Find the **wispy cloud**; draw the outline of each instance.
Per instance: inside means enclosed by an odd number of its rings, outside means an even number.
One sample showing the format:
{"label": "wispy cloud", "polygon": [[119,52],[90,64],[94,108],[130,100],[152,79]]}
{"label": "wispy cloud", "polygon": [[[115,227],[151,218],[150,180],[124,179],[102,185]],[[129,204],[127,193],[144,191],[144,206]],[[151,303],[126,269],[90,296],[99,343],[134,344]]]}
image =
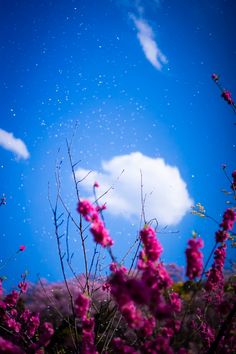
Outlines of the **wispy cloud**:
{"label": "wispy cloud", "polygon": [[[157,218],[161,225],[175,225],[179,223],[190,208],[193,202],[189,195],[186,184],[181,176],[178,168],[167,164],[163,158],[153,158],[146,156],[139,152],[135,152],[127,155],[115,156],[111,160],[102,162],[102,172],[94,171],[87,176],[87,178],[83,179],[89,171],[81,168],[76,171],[76,176],[78,180],[82,180],[81,185],[87,193],[83,196],[91,198],[93,197],[90,195],[94,181],[98,181],[100,185],[98,191],[100,196],[111,187],[116,180],[115,187],[101,199],[101,202],[107,202],[107,209],[109,213],[127,218],[139,218],[141,213],[141,200],[140,196],[141,190],[141,182],[140,170],[142,171],[143,185],[143,191],[146,195],[145,210],[147,219]],[[117,181],[117,178],[121,173],[123,169],[124,172]]]}
{"label": "wispy cloud", "polygon": [[0,146],[1,146],[5,149],[10,151],[16,154],[18,158],[24,159],[28,159],[30,155],[28,150],[25,144],[21,139],[17,138],[14,137],[13,133],[10,133],[2,129],[0,129]]}
{"label": "wispy cloud", "polygon": [[137,36],[147,59],[157,70],[161,70],[163,65],[167,63],[167,59],[158,46],[155,40],[155,36],[153,31],[150,25],[143,19],[139,19],[133,15],[130,16],[133,20],[137,30],[138,30]]}

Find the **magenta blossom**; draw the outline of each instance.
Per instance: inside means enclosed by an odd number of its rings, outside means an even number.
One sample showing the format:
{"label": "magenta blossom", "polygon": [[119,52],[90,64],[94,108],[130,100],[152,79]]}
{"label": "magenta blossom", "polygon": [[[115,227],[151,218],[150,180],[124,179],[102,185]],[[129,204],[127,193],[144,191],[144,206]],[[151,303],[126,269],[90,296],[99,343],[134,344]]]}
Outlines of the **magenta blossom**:
{"label": "magenta blossom", "polygon": [[24,245],[22,245],[19,247],[19,251],[23,252],[26,248],[26,246]]}
{"label": "magenta blossom", "polygon": [[140,237],[143,244],[145,254],[148,260],[149,260],[153,262],[157,261],[160,256],[161,252],[162,254],[163,249],[161,245],[157,239],[156,236],[155,232],[151,226],[147,225],[140,231]]}
{"label": "magenta blossom", "polygon": [[0,343],[1,353],[14,354],[24,354],[23,349],[22,351],[19,347],[8,340],[4,339],[5,338],[0,337]]}
{"label": "magenta blossom", "polygon": [[224,228],[222,229],[226,231],[232,230],[234,223],[236,220],[236,214],[233,209],[228,208],[224,213],[222,222],[220,225],[220,227]]}
{"label": "magenta blossom", "polygon": [[115,350],[115,353],[120,354],[138,354],[138,352],[132,347],[126,344],[125,341],[118,337],[115,337],[112,342]]}
{"label": "magenta blossom", "polygon": [[87,221],[91,222],[91,225],[90,230],[94,237],[94,241],[99,244],[103,247],[107,247],[112,246],[114,242],[113,241],[110,236],[108,231],[105,226],[104,222],[100,219],[99,214],[100,211],[104,209],[104,206],[100,207],[94,207],[91,203],[91,202],[87,200],[82,200],[84,201],[79,201],[78,205],[77,210],[85,219]]}
{"label": "magenta blossom", "polygon": [[211,76],[212,80],[216,82],[217,81],[219,80],[219,76],[217,74],[213,73]]}
{"label": "magenta blossom", "polygon": [[39,340],[41,345],[46,346],[50,343],[50,340],[54,333],[54,329],[51,323],[49,322],[44,322],[41,327],[40,335]]}
{"label": "magenta blossom", "polygon": [[221,95],[222,97],[228,104],[233,105],[234,103],[233,98],[232,100],[231,92],[226,90],[224,90]]}
{"label": "magenta blossom", "polygon": [[77,317],[82,319],[86,318],[86,315],[88,311],[90,304],[90,300],[87,296],[83,294],[79,294],[75,302],[75,309]]}
{"label": "magenta blossom", "polygon": [[187,267],[186,274],[189,278],[191,280],[201,275],[203,268],[203,256],[202,251],[198,250],[204,246],[203,240],[200,238],[196,239],[190,239],[188,242],[188,247],[185,252],[186,253],[187,261]]}
{"label": "magenta blossom", "polygon": [[82,333],[82,353],[85,354],[98,354],[94,342],[95,338],[94,331],[94,324],[95,326],[94,318],[84,318],[82,322],[82,328],[83,326]]}
{"label": "magenta blossom", "polygon": [[84,201],[79,201],[77,207],[77,211],[86,219],[84,220],[91,221],[92,219],[92,215],[93,217],[97,216],[96,208],[95,208],[91,202],[87,200],[82,200]]}
{"label": "magenta blossom", "polygon": [[231,189],[234,191],[236,191],[236,171],[235,169],[232,173],[233,180],[231,185]]}
{"label": "magenta blossom", "polygon": [[26,293],[26,292],[28,288],[28,283],[24,281],[21,281],[18,285],[18,286],[22,293]]}
{"label": "magenta blossom", "polygon": [[207,273],[206,291],[218,291],[222,289],[224,285],[224,278],[223,271],[226,255],[226,244],[223,244],[216,249],[214,253],[214,261],[212,266],[208,272]]}
{"label": "magenta blossom", "polygon": [[106,229],[104,224],[103,221],[99,220],[95,220],[91,225],[91,226],[90,230],[94,237],[94,241],[104,247],[111,246],[112,246],[114,242],[113,241],[110,236],[107,229]]}

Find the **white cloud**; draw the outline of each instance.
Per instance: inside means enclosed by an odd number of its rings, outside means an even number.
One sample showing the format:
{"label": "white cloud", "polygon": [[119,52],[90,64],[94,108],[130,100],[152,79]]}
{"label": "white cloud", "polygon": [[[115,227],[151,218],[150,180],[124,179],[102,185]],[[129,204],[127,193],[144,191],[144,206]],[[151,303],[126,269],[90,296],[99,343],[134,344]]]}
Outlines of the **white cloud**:
{"label": "white cloud", "polygon": [[162,69],[162,65],[167,63],[167,59],[166,57],[159,48],[155,40],[155,37],[153,31],[151,27],[146,21],[142,19],[137,19],[134,15],[130,15],[133,20],[138,31],[137,36],[147,59],[157,70],[161,70]]}
{"label": "white cloud", "polygon": [[146,219],[149,220],[156,217],[160,225],[174,225],[178,224],[189,210],[193,202],[188,193],[186,184],[181,176],[178,168],[169,165],[161,158],[153,158],[146,156],[139,152],[135,152],[127,155],[115,156],[111,160],[102,162],[102,172],[94,171],[89,174],[87,178],[83,179],[90,171],[80,168],[76,171],[76,176],[78,180],[83,180],[80,185],[88,192],[89,198],[93,198],[91,194],[93,183],[97,180],[100,186],[98,189],[98,196],[101,195],[113,185],[115,184],[114,188],[101,199],[101,202],[107,202],[107,209],[111,214],[122,216],[126,218],[139,218],[141,213],[141,182],[140,170],[142,171],[143,185],[143,193],[147,195],[145,207]]}
{"label": "white cloud", "polygon": [[10,133],[2,129],[0,129],[0,146],[1,146],[5,149],[10,151],[16,154],[18,158],[27,159],[28,159],[30,155],[25,144],[21,139],[17,138],[14,137],[13,133]]}

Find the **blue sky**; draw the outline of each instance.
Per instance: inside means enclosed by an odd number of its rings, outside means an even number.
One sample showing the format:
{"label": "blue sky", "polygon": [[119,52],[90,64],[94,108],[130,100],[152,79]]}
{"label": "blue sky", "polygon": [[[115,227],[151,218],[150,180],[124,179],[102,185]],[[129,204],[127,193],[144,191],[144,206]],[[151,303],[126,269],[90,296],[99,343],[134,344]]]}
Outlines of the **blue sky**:
{"label": "blue sky", "polygon": [[[224,87],[235,93],[236,47],[234,42],[236,5],[234,1],[132,1],[106,1],[82,0],[40,1],[12,0],[0,3],[1,28],[0,65],[1,74],[0,177],[1,193],[7,196],[7,205],[1,207],[1,256],[2,262],[15,252],[22,243],[28,249],[10,262],[1,272],[9,277],[8,284],[14,284],[25,269],[29,270],[31,279],[35,281],[37,273],[51,280],[61,279],[51,212],[48,200],[48,181],[53,198],[56,189],[54,176],[56,161],[63,159],[61,170],[63,198],[74,213],[76,201],[65,141],[71,138],[77,125],[72,147],[74,161],[79,161],[77,177],[88,171],[94,171],[80,186],[82,196],[91,197],[93,178],[101,184],[98,194],[113,184],[115,189],[108,195],[105,216],[110,232],[116,243],[114,250],[120,259],[137,234],[140,209],[140,167],[143,175],[143,189],[147,196],[146,210],[151,217],[158,217],[160,236],[165,249],[163,261],[184,264],[184,249],[193,229],[205,240],[205,255],[209,254],[217,225],[207,220],[190,215],[189,207],[192,203],[201,202],[209,215],[220,221],[227,197],[220,190],[229,186],[221,168],[222,163],[227,163],[229,172],[235,168],[235,117],[232,110],[220,97],[220,92],[211,80],[211,73],[220,73]],[[71,248],[76,254],[74,264],[76,271],[83,271],[78,234],[71,227]],[[235,250],[229,249],[229,258],[235,258]],[[88,240],[88,252],[92,253],[93,243]]]}

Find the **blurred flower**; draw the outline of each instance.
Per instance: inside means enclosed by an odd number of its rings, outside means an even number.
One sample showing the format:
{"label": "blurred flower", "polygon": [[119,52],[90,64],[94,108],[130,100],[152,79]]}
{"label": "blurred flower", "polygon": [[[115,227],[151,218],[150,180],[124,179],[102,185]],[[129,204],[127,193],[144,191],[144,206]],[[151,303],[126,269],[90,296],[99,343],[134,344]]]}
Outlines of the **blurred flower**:
{"label": "blurred flower", "polygon": [[191,281],[195,278],[200,276],[202,272],[203,268],[203,255],[201,251],[199,251],[199,248],[202,248],[204,245],[203,240],[200,238],[196,239],[190,239],[188,242],[188,247],[185,252],[186,253],[187,263],[186,275],[188,276]]}
{"label": "blurred flower", "polygon": [[91,302],[90,300],[87,296],[83,294],[79,294],[75,302],[75,306],[76,316],[77,314],[78,318],[83,319],[85,318],[89,308]]}
{"label": "blurred flower", "polygon": [[140,231],[140,237],[144,247],[145,256],[146,256],[148,260],[153,262],[157,261],[161,254],[163,250],[162,246],[161,245],[157,239],[156,236],[155,232],[151,226],[147,225]]}
{"label": "blurred flower", "polygon": [[221,95],[222,97],[228,104],[233,105],[234,103],[233,98],[232,100],[231,92],[226,90],[223,90],[223,91]]}
{"label": "blurred flower", "polygon": [[19,251],[23,251],[27,248],[26,247],[25,245],[22,245],[19,247]]}
{"label": "blurred flower", "polygon": [[90,201],[86,200],[82,200],[84,201],[79,201],[77,208],[77,210],[85,219],[87,221],[91,222],[91,225],[90,230],[94,237],[94,241],[99,244],[103,247],[112,246],[114,242],[110,236],[108,231],[105,226],[104,222],[99,218],[99,216],[98,212],[103,209],[96,208],[92,205]]}
{"label": "blurred flower", "polygon": [[99,186],[98,182],[96,181],[95,181],[93,186],[94,188],[98,188]]}
{"label": "blurred flower", "polygon": [[218,81],[219,80],[219,76],[217,74],[213,73],[211,76],[211,77],[214,81]]}
{"label": "blurred flower", "polygon": [[19,347],[8,340],[4,339],[5,338],[0,337],[0,343],[1,353],[12,354],[24,354],[23,349],[22,351]]}
{"label": "blurred flower", "polygon": [[28,287],[28,283],[24,281],[21,281],[18,285],[18,286],[20,289],[22,293],[26,293]]}

